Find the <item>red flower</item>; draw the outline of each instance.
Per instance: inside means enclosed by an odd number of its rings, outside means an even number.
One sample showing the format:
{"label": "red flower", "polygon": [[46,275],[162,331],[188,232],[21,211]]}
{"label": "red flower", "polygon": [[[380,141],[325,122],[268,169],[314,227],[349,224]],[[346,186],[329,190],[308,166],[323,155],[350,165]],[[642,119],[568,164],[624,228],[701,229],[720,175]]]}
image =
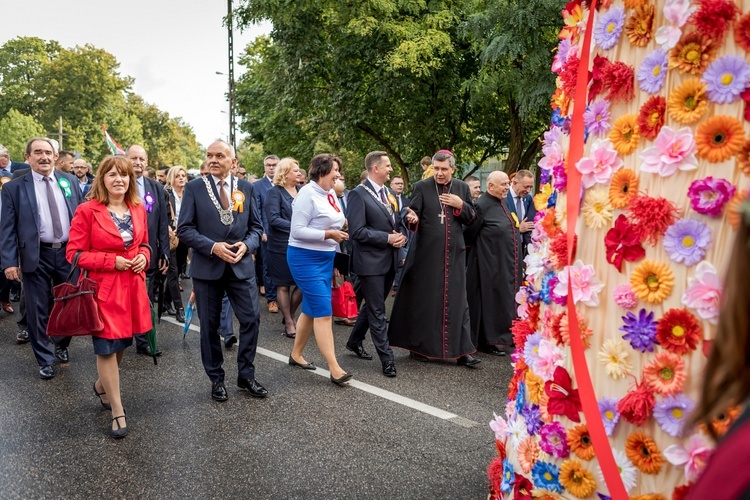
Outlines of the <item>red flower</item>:
{"label": "red flower", "polygon": [[589,103],[603,90],[603,75],[608,67],[611,65],[610,61],[604,56],[597,55],[594,59],[589,88]]}
{"label": "red flower", "polygon": [[538,328],[540,317],[541,309],[541,304],[539,302],[527,306],[527,319],[529,323],[530,328],[535,332]]}
{"label": "red flower", "polygon": [[571,55],[564,64],[559,76],[560,78],[560,88],[562,89],[563,93],[570,96],[575,95],[575,90],[577,82],[577,78],[580,61],[578,55]]}
{"label": "red flower", "polygon": [[740,12],[739,8],[735,4],[733,0],[698,0],[698,8],[692,16],[691,20],[695,25],[698,31],[716,42],[717,46],[723,39],[724,34]]}
{"label": "red flower", "polygon": [[498,440],[495,440],[496,448],[499,456],[501,460],[505,458],[506,458],[506,450],[505,445],[502,441]]}
{"label": "red flower", "polygon": [[614,102],[621,99],[627,102],[634,97],[634,90],[633,86],[634,78],[634,70],[632,66],[629,66],[622,62],[618,61],[609,65],[603,69],[602,80],[603,86],[609,90],[605,98],[611,102]]}
{"label": "red flower", "polygon": [[665,122],[666,100],[663,96],[653,96],[641,107],[638,118],[638,129],[640,134],[647,139],[653,140],[658,134]]}
{"label": "red flower", "polygon": [[646,387],[646,384],[639,384],[636,382],[635,388],[627,393],[617,404],[617,410],[626,421],[637,426],[643,426],[651,415],[655,402],[654,394]]}
{"label": "red flower", "polygon": [[582,408],[578,389],[573,389],[571,377],[565,369],[561,367],[557,367],[554,373],[553,380],[545,382],[545,392],[549,398],[547,410],[548,414],[553,415],[565,415],[572,421],[577,423],[581,421],[579,413]]}
{"label": "red flower", "polygon": [[[566,266],[569,265],[568,256],[567,234],[562,233],[552,238],[550,245],[550,259],[554,269],[560,271]],[[574,235],[574,246],[573,253],[575,256],[577,241],[577,235]]]}
{"label": "red flower", "polygon": [[686,499],[691,488],[693,483],[688,483],[688,484],[677,487],[674,489],[672,497],[673,500],[684,500]]}
{"label": "red flower", "polygon": [[634,232],[638,233],[639,239],[655,246],[658,240],[676,220],[679,212],[676,206],[670,201],[664,198],[652,198],[643,194],[638,194],[632,198],[630,204],[627,209],[628,216],[628,220]]}
{"label": "red flower", "polygon": [[615,266],[618,271],[622,273],[622,265],[624,260],[631,261],[636,261],[645,257],[645,250],[641,243],[639,235],[633,228],[625,216],[621,213],[616,220],[613,228],[608,231],[605,237],[605,241],[607,262]]}
{"label": "red flower", "polygon": [[666,350],[679,355],[684,355],[696,349],[701,339],[701,327],[696,317],[685,309],[673,309],[667,311],[658,322],[656,330],[656,338],[660,345]]}
{"label": "red flower", "polygon": [[746,51],[750,52],[750,13],[746,13],[734,27],[735,40],[736,44],[742,47]]}
{"label": "red flower", "polygon": [[510,329],[513,336],[514,341],[514,345],[519,349],[523,350],[527,337],[533,333],[534,333],[534,329],[530,325],[528,321],[524,319],[516,319],[512,321],[512,325]]}
{"label": "red flower", "polygon": [[498,456],[494,458],[487,467],[487,477],[490,491],[493,496],[501,497],[500,490],[500,485],[502,481],[504,468],[503,465],[503,458]]}
{"label": "red flower", "polygon": [[745,103],[744,119],[747,121],[750,121],[750,88],[748,88],[740,94],[740,96]]}
{"label": "red flower", "polygon": [[533,500],[531,493],[534,487],[530,480],[520,474],[516,474],[516,480],[514,484],[514,493],[513,500]]}
{"label": "red flower", "polygon": [[554,314],[549,326],[549,332],[551,336],[559,346],[565,345],[565,341],[562,335],[561,326],[562,320],[567,314],[566,312],[562,312],[558,314]]}

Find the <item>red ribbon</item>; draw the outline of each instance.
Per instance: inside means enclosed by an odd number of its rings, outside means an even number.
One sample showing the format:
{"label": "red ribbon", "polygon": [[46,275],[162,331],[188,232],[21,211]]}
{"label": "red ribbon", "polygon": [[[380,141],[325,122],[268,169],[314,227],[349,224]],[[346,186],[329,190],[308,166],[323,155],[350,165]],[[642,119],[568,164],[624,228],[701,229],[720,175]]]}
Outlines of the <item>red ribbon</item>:
{"label": "red ribbon", "polygon": [[329,202],[336,212],[342,212],[336,203],[334,196],[330,193],[329,192],[327,196]]}

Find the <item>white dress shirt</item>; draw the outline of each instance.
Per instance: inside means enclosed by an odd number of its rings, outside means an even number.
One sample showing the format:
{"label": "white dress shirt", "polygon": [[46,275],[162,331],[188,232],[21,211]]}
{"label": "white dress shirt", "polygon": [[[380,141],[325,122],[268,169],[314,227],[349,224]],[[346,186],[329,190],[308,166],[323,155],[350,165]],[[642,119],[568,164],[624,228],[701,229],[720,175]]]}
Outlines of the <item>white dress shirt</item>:
{"label": "white dress shirt", "polygon": [[35,171],[31,170],[34,183],[35,194],[38,208],[39,218],[39,231],[40,241],[47,243],[56,243],[67,242],[70,228],[70,221],[68,209],[63,192],[59,185],[54,171],[50,174],[52,190],[56,201],[63,231],[63,236],[59,239],[54,239],[53,229],[53,225],[46,192],[46,184],[43,176]]}

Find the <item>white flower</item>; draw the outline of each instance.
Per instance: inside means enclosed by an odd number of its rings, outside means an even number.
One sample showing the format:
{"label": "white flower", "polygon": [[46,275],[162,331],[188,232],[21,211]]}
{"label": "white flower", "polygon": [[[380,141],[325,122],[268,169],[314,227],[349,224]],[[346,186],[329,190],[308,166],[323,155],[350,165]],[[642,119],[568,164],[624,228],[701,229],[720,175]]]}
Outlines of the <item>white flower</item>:
{"label": "white flower", "polygon": [[[630,492],[636,484],[637,480],[637,469],[627,457],[624,451],[613,449],[613,453],[616,464],[620,472],[620,476],[627,491]],[[602,483],[605,483],[604,477],[600,466],[598,468],[598,472]]]}
{"label": "white flower", "polygon": [[495,439],[504,443],[507,437],[506,432],[507,427],[507,423],[503,417],[496,415],[493,411],[493,420],[489,424],[490,428],[494,431],[495,435]]}
{"label": "white flower", "polygon": [[517,449],[522,441],[524,441],[528,436],[527,428],[524,419],[518,417],[511,421],[506,430],[506,434],[507,434],[510,440],[511,446],[515,449]]}

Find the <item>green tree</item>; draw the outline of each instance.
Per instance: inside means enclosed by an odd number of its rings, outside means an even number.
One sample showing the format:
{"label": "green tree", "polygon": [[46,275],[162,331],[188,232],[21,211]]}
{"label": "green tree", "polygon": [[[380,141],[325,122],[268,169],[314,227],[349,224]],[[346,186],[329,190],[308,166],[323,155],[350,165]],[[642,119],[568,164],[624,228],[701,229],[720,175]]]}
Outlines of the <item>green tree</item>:
{"label": "green tree", "polygon": [[10,109],[0,121],[0,144],[4,145],[9,151],[10,158],[16,161],[24,161],[24,155],[26,143],[30,137],[44,136],[44,127],[32,117],[25,115],[14,109]]}
{"label": "green tree", "polygon": [[34,84],[37,76],[43,67],[47,66],[52,58],[56,57],[61,49],[60,45],[55,41],[47,42],[37,37],[17,37],[5,43],[0,49],[0,116],[5,116],[12,108],[28,116],[37,116],[43,98],[37,94],[38,89]]}

